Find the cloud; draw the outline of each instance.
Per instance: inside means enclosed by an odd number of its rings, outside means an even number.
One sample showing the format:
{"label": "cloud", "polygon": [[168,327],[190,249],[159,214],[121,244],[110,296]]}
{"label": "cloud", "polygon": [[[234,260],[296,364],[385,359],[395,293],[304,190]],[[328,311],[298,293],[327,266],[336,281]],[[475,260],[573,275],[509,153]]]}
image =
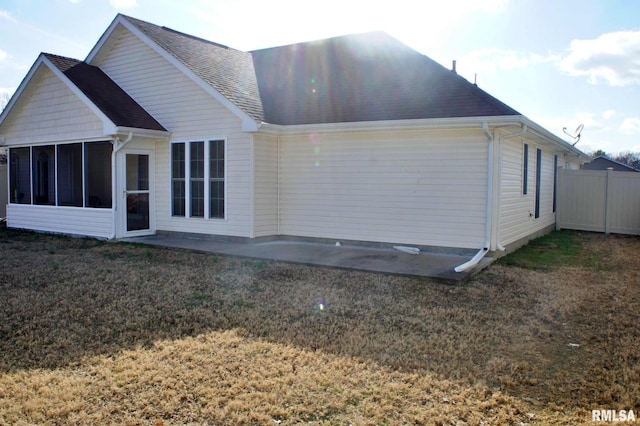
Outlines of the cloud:
{"label": "cloud", "polygon": [[472,52],[461,58],[458,62],[461,68],[466,69],[470,69],[483,74],[490,74],[494,73],[498,70],[510,70],[529,66],[542,63],[551,62],[559,60],[558,55],[545,55],[529,52],[522,52],[510,50],[502,50],[494,48],[487,48]]}
{"label": "cloud", "polygon": [[2,19],[6,20],[15,24],[17,24],[17,20],[7,11],[3,10],[0,10],[0,19]]}
{"label": "cloud", "polygon": [[593,40],[573,40],[570,45],[569,54],[560,61],[560,69],[571,76],[586,76],[591,85],[603,82],[611,86],[623,86],[633,84],[640,84],[640,31],[621,31],[603,34]]}
{"label": "cloud", "polygon": [[9,57],[8,53],[0,49],[0,63]]}
{"label": "cloud", "polygon": [[616,112],[613,110],[607,110],[602,113],[602,117],[606,120],[608,120],[615,116]]}
{"label": "cloud", "polygon": [[137,6],[137,0],[110,0],[110,4],[113,8],[118,9],[129,9],[134,7]]}
{"label": "cloud", "polygon": [[640,118],[634,117],[632,118],[625,118],[621,124],[619,129],[621,133],[628,135],[636,134],[640,134]]}
{"label": "cloud", "polygon": [[10,96],[15,92],[16,88],[14,87],[0,87],[0,96],[4,96],[5,94]]}

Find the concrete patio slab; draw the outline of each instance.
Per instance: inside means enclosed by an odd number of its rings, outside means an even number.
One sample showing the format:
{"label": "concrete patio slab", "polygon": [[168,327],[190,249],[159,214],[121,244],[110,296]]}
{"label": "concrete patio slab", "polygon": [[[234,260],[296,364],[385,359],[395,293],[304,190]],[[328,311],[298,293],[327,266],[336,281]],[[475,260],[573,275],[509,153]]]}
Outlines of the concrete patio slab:
{"label": "concrete patio slab", "polygon": [[415,255],[388,248],[378,248],[344,245],[338,246],[324,243],[280,240],[255,243],[240,243],[215,241],[207,239],[189,238],[163,235],[127,238],[120,241],[214,253],[223,255],[310,265],[315,265],[397,275],[426,277],[453,282],[461,282],[488,266],[493,259],[486,256],[475,268],[461,273],[454,272],[455,267],[468,261],[471,257],[454,254],[423,252]]}

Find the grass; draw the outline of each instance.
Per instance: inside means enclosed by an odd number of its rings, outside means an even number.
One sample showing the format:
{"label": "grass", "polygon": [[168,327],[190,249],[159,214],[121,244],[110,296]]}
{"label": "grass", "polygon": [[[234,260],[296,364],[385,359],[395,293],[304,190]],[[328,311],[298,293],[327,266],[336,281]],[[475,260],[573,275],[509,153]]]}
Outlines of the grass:
{"label": "grass", "polygon": [[588,266],[590,262],[590,257],[585,255],[585,248],[583,243],[586,237],[584,233],[567,231],[563,232],[552,232],[552,233],[532,241],[527,245],[516,251],[500,259],[499,264],[535,270],[551,270],[556,267],[573,265]]}
{"label": "grass", "polygon": [[507,257],[464,285],[453,286],[421,279],[222,257],[199,253],[13,231],[0,230],[0,356],[0,424],[230,424],[513,424],[572,424],[588,422],[593,408],[640,410],[640,332],[637,327],[640,310],[640,238],[566,232],[552,234]]}

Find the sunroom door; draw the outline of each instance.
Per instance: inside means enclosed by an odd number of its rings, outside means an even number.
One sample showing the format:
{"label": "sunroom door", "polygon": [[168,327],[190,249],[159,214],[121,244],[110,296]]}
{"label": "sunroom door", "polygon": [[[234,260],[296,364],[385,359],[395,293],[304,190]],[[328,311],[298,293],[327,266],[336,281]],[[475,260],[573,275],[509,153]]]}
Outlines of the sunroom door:
{"label": "sunroom door", "polygon": [[153,167],[153,155],[152,151],[136,151],[124,151],[124,187],[122,193],[122,200],[119,208],[121,219],[121,226],[123,231],[123,236],[136,236],[152,234],[154,231],[154,218],[152,185]]}

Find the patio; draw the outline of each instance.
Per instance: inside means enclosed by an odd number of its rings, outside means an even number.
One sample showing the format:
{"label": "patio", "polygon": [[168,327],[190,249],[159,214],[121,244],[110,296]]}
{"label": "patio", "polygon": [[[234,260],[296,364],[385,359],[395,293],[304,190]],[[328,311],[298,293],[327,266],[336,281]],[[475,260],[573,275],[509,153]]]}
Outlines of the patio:
{"label": "patio", "polygon": [[455,267],[468,261],[474,255],[473,251],[452,253],[448,252],[422,250],[419,254],[411,254],[390,248],[383,248],[349,245],[339,245],[317,242],[281,240],[253,243],[225,242],[208,239],[169,235],[155,235],[142,237],[126,238],[122,241],[214,253],[220,255],[245,257],[255,259],[275,261],[349,269],[397,275],[425,277],[452,282],[464,281],[490,264],[494,260],[487,255],[476,267],[464,272],[458,273],[454,271]]}

